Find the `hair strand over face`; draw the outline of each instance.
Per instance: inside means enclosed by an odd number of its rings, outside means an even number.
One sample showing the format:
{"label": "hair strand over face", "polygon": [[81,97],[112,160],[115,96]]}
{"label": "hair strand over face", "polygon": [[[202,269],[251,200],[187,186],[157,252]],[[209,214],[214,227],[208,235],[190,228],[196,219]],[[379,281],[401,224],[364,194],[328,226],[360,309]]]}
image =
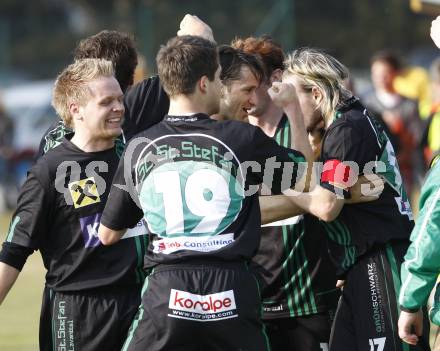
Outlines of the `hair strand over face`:
{"label": "hair strand over face", "polygon": [[332,56],[320,50],[311,48],[300,48],[289,54],[285,62],[286,71],[297,76],[301,79],[303,91],[311,91],[314,86],[320,90],[323,96],[322,100],[318,106],[328,126],[333,119],[337,109],[341,108],[352,95],[352,93],[344,87],[343,80],[349,77],[349,71],[345,66]]}

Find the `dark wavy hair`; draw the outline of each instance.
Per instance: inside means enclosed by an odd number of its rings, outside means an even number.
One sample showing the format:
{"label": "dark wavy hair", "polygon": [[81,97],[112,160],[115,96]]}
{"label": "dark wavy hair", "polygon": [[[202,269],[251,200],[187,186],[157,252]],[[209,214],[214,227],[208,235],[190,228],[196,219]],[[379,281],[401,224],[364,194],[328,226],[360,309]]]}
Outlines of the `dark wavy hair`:
{"label": "dark wavy hair", "polygon": [[137,52],[133,39],[130,35],[122,32],[110,30],[104,30],[96,34],[80,41],[74,52],[74,56],[75,60],[90,58],[99,58],[108,60],[112,62],[115,70],[115,77],[118,81],[123,92],[125,92],[133,83],[133,78],[136,66],[138,65]]}

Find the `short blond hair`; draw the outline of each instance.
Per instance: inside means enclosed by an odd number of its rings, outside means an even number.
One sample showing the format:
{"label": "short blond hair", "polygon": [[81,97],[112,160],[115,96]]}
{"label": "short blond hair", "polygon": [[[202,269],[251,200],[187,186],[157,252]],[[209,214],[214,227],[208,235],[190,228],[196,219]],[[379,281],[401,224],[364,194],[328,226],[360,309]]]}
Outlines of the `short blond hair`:
{"label": "short blond hair", "polygon": [[319,107],[326,124],[329,125],[333,119],[337,109],[343,107],[348,99],[352,97],[352,93],[344,87],[344,79],[349,78],[349,71],[345,66],[332,56],[318,49],[308,48],[301,48],[288,55],[285,64],[286,73],[290,73],[299,77],[302,81],[302,88],[306,91],[311,91],[313,86],[317,86],[321,90],[323,97]]}
{"label": "short blond hair", "polygon": [[72,122],[72,117],[69,110],[70,103],[76,103],[83,105],[87,102],[91,94],[90,90],[86,83],[101,77],[109,77],[114,76],[114,69],[111,61],[100,59],[81,59],[66,67],[58,76],[54,85],[52,101],[52,105],[60,117],[68,127],[73,127]]}

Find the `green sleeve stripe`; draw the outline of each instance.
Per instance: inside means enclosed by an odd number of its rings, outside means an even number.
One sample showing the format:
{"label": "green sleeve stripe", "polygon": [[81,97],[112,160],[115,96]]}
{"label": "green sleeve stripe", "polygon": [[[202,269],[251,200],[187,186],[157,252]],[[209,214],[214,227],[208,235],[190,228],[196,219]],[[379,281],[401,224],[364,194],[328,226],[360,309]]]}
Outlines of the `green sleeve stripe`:
{"label": "green sleeve stripe", "polygon": [[11,242],[13,237],[16,225],[19,223],[20,219],[19,215],[18,217],[17,215],[11,223],[10,227],[6,240],[6,242]]}

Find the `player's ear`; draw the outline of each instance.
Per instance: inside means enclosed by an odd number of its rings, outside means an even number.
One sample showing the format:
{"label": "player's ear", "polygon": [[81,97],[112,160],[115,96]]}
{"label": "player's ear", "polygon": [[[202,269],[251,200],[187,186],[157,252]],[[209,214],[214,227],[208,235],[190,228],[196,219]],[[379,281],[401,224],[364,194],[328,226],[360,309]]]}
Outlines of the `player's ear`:
{"label": "player's ear", "polygon": [[275,69],[272,73],[270,77],[270,83],[277,82],[281,82],[282,80],[283,71],[280,69]]}
{"label": "player's ear", "polygon": [[323,97],[324,97],[322,92],[320,88],[316,86],[313,86],[312,89],[312,95],[316,103],[318,104],[322,101]]}
{"label": "player's ear", "polygon": [[81,112],[81,108],[79,104],[75,102],[71,102],[69,105],[69,111],[71,115],[73,120],[82,120],[83,118]]}
{"label": "player's ear", "polygon": [[201,77],[197,83],[198,89],[204,94],[206,93],[208,88],[207,87],[209,83],[207,82],[209,81],[208,77],[204,75],[204,76]]}

